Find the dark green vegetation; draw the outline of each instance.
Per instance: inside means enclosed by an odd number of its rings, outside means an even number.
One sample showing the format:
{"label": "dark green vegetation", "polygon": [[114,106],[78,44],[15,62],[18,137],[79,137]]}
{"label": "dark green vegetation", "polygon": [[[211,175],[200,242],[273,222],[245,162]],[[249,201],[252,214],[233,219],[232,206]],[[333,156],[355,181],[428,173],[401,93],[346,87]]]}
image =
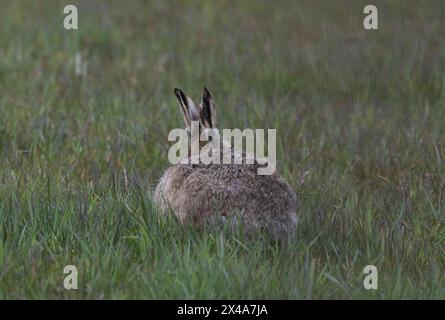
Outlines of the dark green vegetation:
{"label": "dark green vegetation", "polygon": [[[378,1],[380,31],[363,31],[363,1],[260,1],[180,1],[173,3],[138,1],[69,1],[79,7],[79,31],[65,31],[62,26],[64,1],[2,1],[0,13],[0,298],[445,298],[445,5],[443,1]],[[277,128],[279,169],[296,190],[301,202],[298,236],[283,248],[261,235],[249,238],[222,230],[196,231],[155,215],[150,199],[155,184],[167,165],[167,131],[183,125],[173,88],[180,87],[197,100],[205,83],[214,92],[222,128]],[[63,268],[70,263],[79,268],[79,291],[63,290]],[[363,288],[363,267],[374,263],[379,269],[379,290],[367,291]],[[75,76],[74,55],[78,51],[87,62],[87,75]]]}

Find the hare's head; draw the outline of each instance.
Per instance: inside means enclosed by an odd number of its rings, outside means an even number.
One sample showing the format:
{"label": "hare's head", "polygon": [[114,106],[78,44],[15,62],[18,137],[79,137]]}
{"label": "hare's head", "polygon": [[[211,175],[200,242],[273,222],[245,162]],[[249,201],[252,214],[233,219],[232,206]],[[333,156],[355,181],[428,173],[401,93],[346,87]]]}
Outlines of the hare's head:
{"label": "hare's head", "polygon": [[194,139],[191,137],[193,122],[199,134],[201,137],[203,132],[207,137],[207,133],[211,130],[216,129],[217,121],[214,99],[208,89],[205,86],[204,89],[202,100],[198,107],[196,106],[191,98],[185,95],[185,93],[181,89],[175,88],[174,93],[178,100],[180,105],[181,112],[183,116],[186,127],[185,128],[189,135],[189,139]]}

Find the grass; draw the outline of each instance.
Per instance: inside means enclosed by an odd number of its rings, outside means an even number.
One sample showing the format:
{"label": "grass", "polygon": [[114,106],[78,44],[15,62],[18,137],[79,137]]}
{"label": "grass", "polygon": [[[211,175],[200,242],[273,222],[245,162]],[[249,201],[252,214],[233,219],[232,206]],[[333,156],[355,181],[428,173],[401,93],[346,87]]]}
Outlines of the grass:
{"label": "grass", "polygon": [[[445,78],[444,5],[442,1],[374,1],[379,10],[379,31],[365,31],[362,26],[364,1],[186,1],[166,2],[70,1],[79,7],[79,31],[63,30],[63,1],[3,1],[0,13],[0,299],[229,298],[338,299],[445,299]],[[277,128],[278,168],[297,192],[300,203],[298,236],[282,247],[261,234],[249,238],[223,230],[196,231],[179,225],[174,219],[157,217],[150,201],[155,184],[167,165],[167,131],[183,125],[173,88],[180,87],[197,100],[204,84],[215,94],[221,128]],[[70,291],[63,289],[63,267],[73,264],[79,269],[79,290]],[[379,269],[379,290],[365,290],[363,268],[371,263]],[[77,52],[87,64],[87,74],[76,76],[73,60]]]}

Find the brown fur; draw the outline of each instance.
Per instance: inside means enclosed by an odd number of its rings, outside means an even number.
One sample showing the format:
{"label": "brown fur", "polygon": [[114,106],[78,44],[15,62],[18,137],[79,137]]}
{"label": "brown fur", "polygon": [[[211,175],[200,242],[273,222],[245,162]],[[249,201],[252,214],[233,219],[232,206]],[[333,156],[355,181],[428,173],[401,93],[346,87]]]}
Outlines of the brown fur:
{"label": "brown fur", "polygon": [[[270,231],[275,235],[283,236],[295,231],[297,220],[297,201],[296,194],[285,180],[276,171],[271,175],[258,175],[257,170],[260,165],[255,160],[255,164],[207,164],[177,164],[168,168],[162,177],[155,191],[154,201],[163,213],[172,210],[181,222],[191,222],[199,226],[209,222],[222,221],[229,221],[235,226],[240,220],[247,231],[264,228]],[[207,119],[201,119],[203,123],[209,125]],[[216,124],[216,115],[212,114],[213,120]],[[238,154],[244,159],[246,154]]]}

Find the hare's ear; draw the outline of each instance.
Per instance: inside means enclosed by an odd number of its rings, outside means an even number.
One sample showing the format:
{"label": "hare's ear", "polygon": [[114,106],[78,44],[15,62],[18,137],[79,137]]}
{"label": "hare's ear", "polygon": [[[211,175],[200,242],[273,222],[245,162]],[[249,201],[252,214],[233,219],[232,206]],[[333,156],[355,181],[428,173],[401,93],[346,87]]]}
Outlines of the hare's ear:
{"label": "hare's ear", "polygon": [[191,99],[185,95],[183,91],[181,89],[175,88],[174,93],[178,100],[180,104],[181,110],[186,126],[190,126],[192,120],[193,121],[199,121],[199,113],[196,108],[196,107]]}
{"label": "hare's ear", "polygon": [[204,91],[202,101],[200,107],[200,109],[202,121],[206,127],[211,128],[216,128],[217,126],[217,117],[214,99],[208,89],[204,86]]}

